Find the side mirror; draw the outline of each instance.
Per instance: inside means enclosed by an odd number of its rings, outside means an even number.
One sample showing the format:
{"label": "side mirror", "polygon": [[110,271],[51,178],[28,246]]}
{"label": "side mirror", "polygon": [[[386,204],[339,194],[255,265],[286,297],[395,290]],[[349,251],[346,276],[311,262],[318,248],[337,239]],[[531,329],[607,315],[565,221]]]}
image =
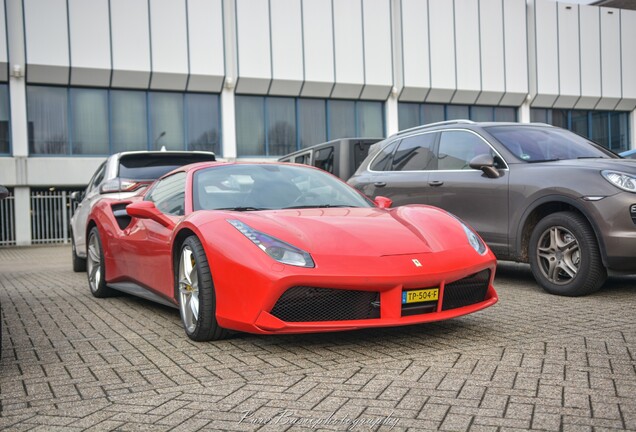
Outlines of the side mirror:
{"label": "side mirror", "polygon": [[149,219],[154,221],[169,229],[173,229],[174,225],[172,220],[156,208],[155,204],[150,201],[138,201],[127,206],[126,211],[129,216],[141,219]]}
{"label": "side mirror", "polygon": [[469,164],[470,168],[483,171],[487,177],[492,178],[496,178],[500,177],[500,173],[494,166],[494,159],[491,155],[487,154],[481,154],[476,156],[471,160]]}
{"label": "side mirror", "polygon": [[386,197],[382,196],[377,196],[374,200],[374,202],[378,208],[385,209],[390,208],[392,204],[392,200]]}
{"label": "side mirror", "polygon": [[2,199],[6,198],[9,194],[9,192],[7,188],[3,186],[0,186],[0,199]]}
{"label": "side mirror", "polygon": [[83,192],[77,191],[73,192],[70,195],[71,200],[78,202],[81,202],[83,199]]}

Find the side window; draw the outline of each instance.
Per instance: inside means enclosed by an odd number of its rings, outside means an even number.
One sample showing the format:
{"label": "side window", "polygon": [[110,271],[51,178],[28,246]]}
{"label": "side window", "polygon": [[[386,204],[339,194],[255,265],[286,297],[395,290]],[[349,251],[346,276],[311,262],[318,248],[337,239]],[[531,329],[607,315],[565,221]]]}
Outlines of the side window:
{"label": "side window", "polygon": [[438,153],[438,170],[467,170],[471,169],[469,166],[470,161],[477,155],[485,154],[494,155],[491,147],[481,138],[475,134],[465,131],[444,131],[441,135]]}
{"label": "side window", "polygon": [[405,138],[401,142],[393,157],[392,170],[397,171],[431,170],[436,168],[436,159],[432,150],[437,133],[426,133]]}
{"label": "side window", "polygon": [[370,167],[370,170],[375,171],[385,171],[390,169],[393,152],[399,142],[400,141],[395,141],[385,146],[376,156]]}
{"label": "side window", "polygon": [[155,206],[162,212],[167,214],[179,216],[183,215],[185,211],[185,186],[186,174],[183,172],[179,172],[159,181],[149,192],[145,199],[154,202]]}
{"label": "side window", "polygon": [[334,174],[334,147],[326,147],[317,151],[315,155],[314,166],[315,166],[328,172]]}
{"label": "side window", "polygon": [[87,193],[91,191],[96,187],[103,181],[105,174],[106,162],[105,162],[100,165],[100,166],[91,179],[87,187],[86,192]]}

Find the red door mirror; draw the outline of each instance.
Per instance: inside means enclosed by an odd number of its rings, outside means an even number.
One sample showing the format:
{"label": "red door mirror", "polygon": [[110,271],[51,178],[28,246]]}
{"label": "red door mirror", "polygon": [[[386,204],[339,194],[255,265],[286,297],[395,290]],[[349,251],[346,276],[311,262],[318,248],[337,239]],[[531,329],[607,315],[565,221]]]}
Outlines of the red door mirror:
{"label": "red door mirror", "polygon": [[126,208],[128,215],[140,219],[150,219],[162,225],[167,228],[172,229],[174,225],[173,221],[168,217],[157,209],[154,203],[150,201],[140,201],[128,205]]}
{"label": "red door mirror", "polygon": [[374,200],[374,204],[375,203],[377,207],[384,209],[390,208],[392,204],[392,200],[386,197],[381,196],[377,196]]}

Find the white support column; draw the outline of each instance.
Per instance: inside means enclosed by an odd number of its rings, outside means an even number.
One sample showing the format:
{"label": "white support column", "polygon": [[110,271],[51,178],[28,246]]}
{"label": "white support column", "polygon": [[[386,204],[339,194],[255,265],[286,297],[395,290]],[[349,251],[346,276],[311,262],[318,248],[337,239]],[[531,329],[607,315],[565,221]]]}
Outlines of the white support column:
{"label": "white support column", "polygon": [[531,121],[530,108],[531,98],[528,96],[518,110],[518,121],[522,123],[530,123]]}
{"label": "white support column", "polygon": [[30,188],[26,186],[16,186],[14,189],[14,200],[15,222],[15,230],[16,246],[26,246],[31,245],[32,240],[31,233],[31,219],[30,214],[31,210],[30,195]]}
{"label": "white support column", "polygon": [[630,140],[630,149],[636,149],[636,109],[630,113],[630,122],[629,126]]}
{"label": "white support column", "polygon": [[236,35],[236,4],[235,0],[223,0],[224,23],[225,71],[225,79],[220,98],[222,126],[222,132],[223,158],[232,160],[237,157],[235,109],[235,89],[238,77],[238,69],[236,52],[237,48]]}
{"label": "white support column", "polygon": [[398,110],[398,94],[397,90],[394,86],[385,104],[385,116],[386,132],[386,136],[389,136],[398,132],[399,131]]}
{"label": "white support column", "polygon": [[223,145],[223,158],[232,160],[237,157],[236,135],[235,118],[235,107],[234,90],[233,85],[229,85],[232,82],[230,78],[226,78],[226,82],[221,94],[221,109]]}

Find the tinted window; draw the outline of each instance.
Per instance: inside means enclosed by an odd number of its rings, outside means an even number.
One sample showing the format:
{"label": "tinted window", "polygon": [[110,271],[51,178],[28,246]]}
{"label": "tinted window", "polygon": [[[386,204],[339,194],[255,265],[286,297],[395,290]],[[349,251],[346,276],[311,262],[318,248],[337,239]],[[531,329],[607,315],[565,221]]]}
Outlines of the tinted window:
{"label": "tinted window", "polygon": [[100,165],[100,166],[95,173],[92,179],[91,179],[87,188],[87,192],[93,189],[102,182],[103,178],[104,180],[106,163],[105,162]]}
{"label": "tinted window", "polygon": [[334,147],[326,147],[316,151],[314,161],[314,166],[334,174]]}
{"label": "tinted window", "polygon": [[399,141],[395,141],[384,147],[375,158],[370,167],[371,170],[376,171],[383,171],[387,170],[390,165],[394,149]]}
{"label": "tinted window", "polygon": [[183,171],[162,179],[158,182],[146,196],[146,200],[154,202],[156,207],[163,213],[174,215],[183,215],[185,210],[185,183],[186,175]]}
{"label": "tinted window", "polygon": [[399,171],[426,170],[435,169],[436,162],[432,150],[437,134],[433,133],[428,133],[405,138],[402,140],[393,158],[392,170]]}
{"label": "tinted window", "polygon": [[608,158],[617,156],[598,145],[564,129],[556,128],[524,126],[493,126],[485,129],[491,134],[519,159],[528,162],[538,162],[565,159],[588,158]]}
{"label": "tinted window", "polygon": [[441,135],[438,153],[438,170],[458,170],[471,169],[469,165],[470,161],[476,156],[483,154],[492,154],[491,147],[482,139],[473,133],[465,131],[444,131]]}
{"label": "tinted window", "polygon": [[122,178],[137,180],[154,180],[177,168],[188,164],[214,160],[213,156],[203,154],[181,155],[174,155],[167,153],[164,155],[153,155],[143,154],[123,156],[120,160],[119,165],[119,172],[118,176]]}

